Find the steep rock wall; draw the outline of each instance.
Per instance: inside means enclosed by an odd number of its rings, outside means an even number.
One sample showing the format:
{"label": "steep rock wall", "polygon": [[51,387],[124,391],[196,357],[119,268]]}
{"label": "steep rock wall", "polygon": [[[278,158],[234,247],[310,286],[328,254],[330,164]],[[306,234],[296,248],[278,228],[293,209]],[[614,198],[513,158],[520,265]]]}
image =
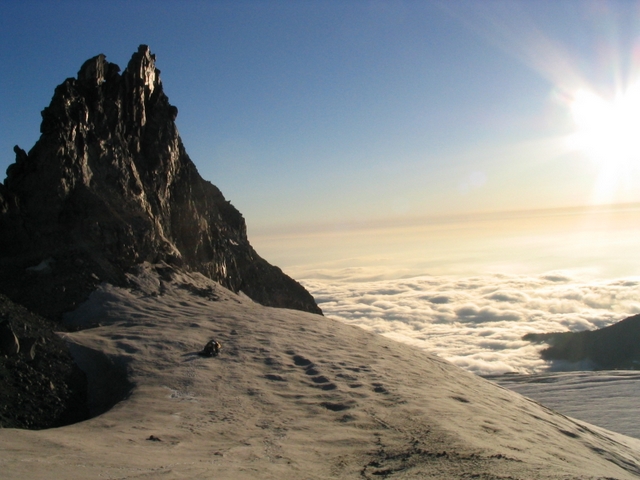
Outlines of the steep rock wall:
{"label": "steep rock wall", "polygon": [[311,295],[298,283],[260,257],[250,245],[243,216],[224,197],[217,187],[202,179],[185,150],[175,124],[178,112],[165,95],[155,59],[147,46],[141,45],[123,72],[101,54],[85,62],[75,78],[69,78],[56,88],[51,104],[42,112],[41,137],[28,153],[16,146],[16,162],[9,167],[4,185],[0,185],[0,291],[44,316],[55,317],[79,304],[102,280],[122,285],[127,271],[140,262],[164,262],[202,273],[235,292],[242,291],[261,304],[321,313]]}

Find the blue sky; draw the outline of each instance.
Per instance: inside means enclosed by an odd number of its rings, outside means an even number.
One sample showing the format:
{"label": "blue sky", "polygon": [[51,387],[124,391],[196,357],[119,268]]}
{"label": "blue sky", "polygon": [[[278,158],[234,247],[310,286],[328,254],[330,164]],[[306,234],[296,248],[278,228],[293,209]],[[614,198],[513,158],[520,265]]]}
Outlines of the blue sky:
{"label": "blue sky", "polygon": [[[573,106],[579,88],[602,99],[606,105],[634,84],[640,63],[640,4],[636,2],[542,1],[385,1],[134,1],[120,2],[0,0],[0,170],[12,163],[14,144],[29,150],[39,137],[40,111],[49,103],[56,85],[76,74],[83,61],[101,52],[123,68],[140,43],[148,44],[156,55],[166,93],[179,110],[177,123],[187,150],[203,177],[215,184],[244,215],[256,241],[286,231],[306,236],[319,229],[330,231],[410,222],[422,224],[434,216],[640,202],[639,155],[631,146],[624,160],[594,157],[584,145],[569,148],[567,138],[578,129]],[[588,134],[606,151],[611,140]],[[603,116],[588,108],[590,125]]]}

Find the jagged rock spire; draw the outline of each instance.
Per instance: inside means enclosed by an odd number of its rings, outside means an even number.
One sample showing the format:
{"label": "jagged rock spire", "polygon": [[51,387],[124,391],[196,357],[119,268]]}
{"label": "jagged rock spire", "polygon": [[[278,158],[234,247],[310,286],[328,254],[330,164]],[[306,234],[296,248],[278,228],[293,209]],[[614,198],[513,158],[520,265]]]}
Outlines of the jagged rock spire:
{"label": "jagged rock spire", "polygon": [[[41,138],[28,153],[16,146],[16,162],[8,168],[4,185],[0,185],[0,267],[0,291],[46,315],[55,315],[77,303],[101,281],[124,283],[126,272],[138,263],[164,261],[202,273],[234,291],[242,291],[262,304],[321,313],[313,299],[303,287],[261,258],[248,243],[244,218],[224,197],[218,188],[201,178],[184,148],[175,123],[177,111],[164,93],[154,56],[146,45],[141,45],[123,72],[102,54],[85,61],[75,78],[66,79],[55,91],[51,103],[42,113]],[[27,273],[25,269],[49,258],[53,260],[50,278]],[[44,294],[36,295],[35,288],[41,288]]]}

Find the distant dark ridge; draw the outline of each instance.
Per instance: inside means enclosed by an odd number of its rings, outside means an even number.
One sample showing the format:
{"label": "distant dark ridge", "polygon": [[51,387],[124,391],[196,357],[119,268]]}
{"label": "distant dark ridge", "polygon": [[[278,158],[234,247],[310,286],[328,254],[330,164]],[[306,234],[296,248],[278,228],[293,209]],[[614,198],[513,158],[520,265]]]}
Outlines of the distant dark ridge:
{"label": "distant dark ridge", "polygon": [[540,343],[547,343],[551,345],[540,353],[544,360],[562,360],[570,362],[578,362],[587,360],[593,363],[596,369],[628,369],[635,370],[640,369],[640,314],[625,319],[617,323],[604,328],[592,331],[547,333],[543,334],[528,334],[523,337],[524,340]]}
{"label": "distant dark ridge", "polygon": [[164,262],[203,274],[235,292],[241,291],[262,305],[295,309],[322,314],[312,296],[298,283],[260,257],[250,245],[243,216],[224,197],[219,189],[201,177],[186,152],[174,122],[178,112],[165,95],[155,60],[148,47],[142,44],[123,72],[101,54],[85,62],[75,78],[69,78],[56,88],[50,105],[42,111],[41,137],[28,153],[15,146],[16,161],[7,169],[7,177],[0,189],[0,290],[15,301],[44,316],[58,319],[63,312],[74,309],[102,281],[123,285],[128,270],[143,262]]}

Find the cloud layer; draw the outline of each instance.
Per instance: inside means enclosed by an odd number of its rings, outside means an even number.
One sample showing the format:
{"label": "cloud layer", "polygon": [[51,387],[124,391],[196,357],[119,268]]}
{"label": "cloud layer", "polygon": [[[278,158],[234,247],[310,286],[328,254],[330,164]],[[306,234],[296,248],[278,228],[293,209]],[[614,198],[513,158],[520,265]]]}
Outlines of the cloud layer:
{"label": "cloud layer", "polygon": [[325,315],[425,349],[477,374],[497,374],[509,372],[529,373],[562,368],[539,359],[539,351],[545,346],[523,341],[522,335],[534,333],[601,328],[640,312],[640,277],[601,281],[581,279],[577,274],[554,272],[537,276],[505,275],[488,275],[465,278],[442,276],[424,276],[399,280],[358,281],[357,271],[341,271],[327,278],[308,278],[302,282],[313,294]]}

